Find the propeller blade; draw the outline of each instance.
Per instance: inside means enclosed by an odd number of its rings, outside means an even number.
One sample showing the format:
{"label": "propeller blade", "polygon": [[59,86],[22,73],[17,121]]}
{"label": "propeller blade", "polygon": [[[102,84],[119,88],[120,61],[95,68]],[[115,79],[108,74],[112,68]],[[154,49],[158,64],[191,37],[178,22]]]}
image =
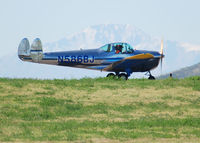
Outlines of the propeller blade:
{"label": "propeller blade", "polygon": [[164,55],[163,53],[164,43],[162,38],[161,43],[161,47],[160,52],[161,56],[160,60],[161,64],[161,75],[162,73],[162,67]]}
{"label": "propeller blade", "polygon": [[162,68],[163,60],[163,56],[161,59],[161,76],[162,74]]}
{"label": "propeller blade", "polygon": [[164,49],[163,38],[161,41],[161,47],[160,54],[163,55],[163,47]]}

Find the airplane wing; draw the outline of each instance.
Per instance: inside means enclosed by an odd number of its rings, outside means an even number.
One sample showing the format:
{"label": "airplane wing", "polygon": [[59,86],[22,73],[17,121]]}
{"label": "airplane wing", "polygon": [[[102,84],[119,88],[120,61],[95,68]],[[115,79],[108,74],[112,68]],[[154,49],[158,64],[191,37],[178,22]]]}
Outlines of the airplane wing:
{"label": "airplane wing", "polygon": [[145,53],[136,55],[128,57],[127,57],[121,60],[115,62],[109,65],[105,68],[104,67],[103,71],[110,71],[116,67],[118,65],[128,60],[133,60],[137,59],[135,60],[144,59],[150,59],[155,57],[153,55],[149,53],[147,53],[143,54]]}

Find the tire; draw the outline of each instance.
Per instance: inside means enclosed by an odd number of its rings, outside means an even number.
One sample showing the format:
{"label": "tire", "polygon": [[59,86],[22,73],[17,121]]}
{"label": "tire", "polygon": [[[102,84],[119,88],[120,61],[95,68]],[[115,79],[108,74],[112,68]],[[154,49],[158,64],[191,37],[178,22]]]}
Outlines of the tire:
{"label": "tire", "polygon": [[115,75],[116,74],[110,73],[105,77],[112,78],[114,79]]}
{"label": "tire", "polygon": [[121,73],[123,74],[120,74],[118,75],[119,79],[125,80],[129,79],[128,78],[127,74]]}
{"label": "tire", "polygon": [[151,80],[155,80],[155,77],[153,76],[151,76],[147,79]]}

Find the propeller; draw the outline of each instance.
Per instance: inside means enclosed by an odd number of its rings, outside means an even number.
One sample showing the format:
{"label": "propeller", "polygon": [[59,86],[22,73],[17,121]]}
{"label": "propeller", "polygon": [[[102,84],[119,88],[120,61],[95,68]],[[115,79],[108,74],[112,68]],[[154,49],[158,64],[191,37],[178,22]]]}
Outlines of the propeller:
{"label": "propeller", "polygon": [[163,51],[164,46],[163,39],[161,41],[161,47],[160,52],[161,58],[160,56],[161,68],[161,74],[162,72],[162,65],[164,56]]}

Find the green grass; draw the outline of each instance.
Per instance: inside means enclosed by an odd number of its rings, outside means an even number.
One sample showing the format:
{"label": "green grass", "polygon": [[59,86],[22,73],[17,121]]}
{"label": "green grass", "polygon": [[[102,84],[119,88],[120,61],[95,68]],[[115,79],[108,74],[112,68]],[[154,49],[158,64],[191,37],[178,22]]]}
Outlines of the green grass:
{"label": "green grass", "polygon": [[86,78],[78,80],[45,80],[23,79],[14,79],[0,78],[0,141],[9,142],[57,141],[88,142],[177,142],[196,142],[200,141],[200,77],[193,77],[184,79],[171,79],[157,80],[153,81],[144,79],[131,79],[127,81],[102,78],[98,78],[94,79]]}

